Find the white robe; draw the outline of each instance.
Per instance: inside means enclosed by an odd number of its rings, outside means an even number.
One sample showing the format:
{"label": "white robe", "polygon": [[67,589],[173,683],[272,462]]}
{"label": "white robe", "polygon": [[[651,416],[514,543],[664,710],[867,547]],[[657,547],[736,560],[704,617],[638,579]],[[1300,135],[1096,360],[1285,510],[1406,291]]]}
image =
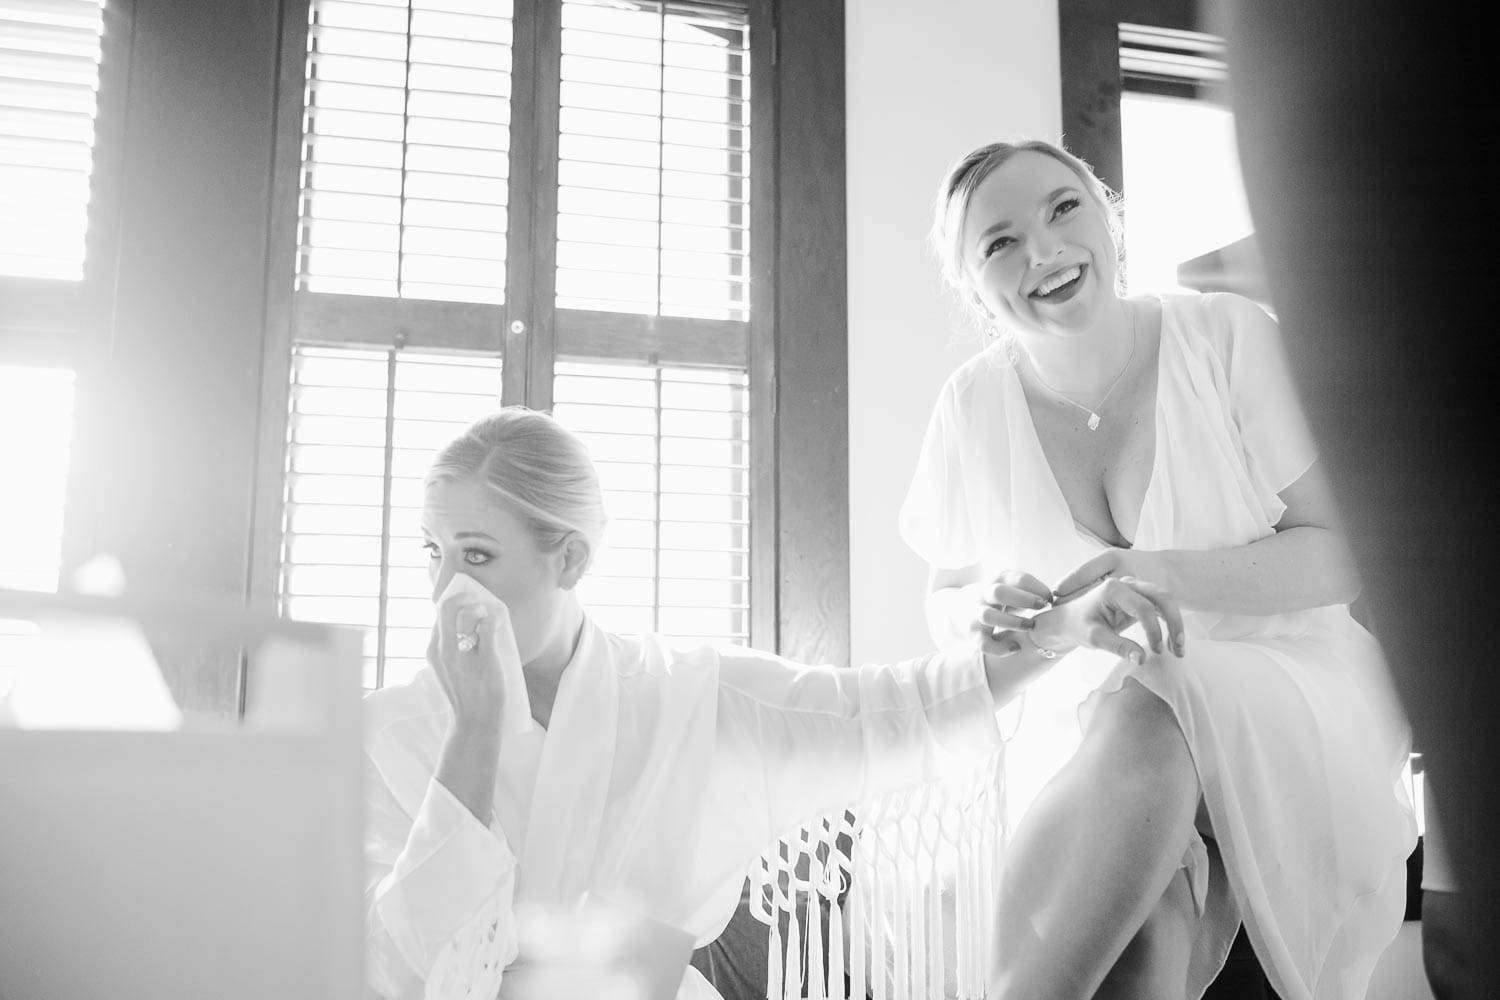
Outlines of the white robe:
{"label": "white robe", "polygon": [[[1406,857],[1415,845],[1416,828],[1401,776],[1410,740],[1375,641],[1341,605],[1266,616],[1185,612],[1186,658],[1151,654],[1140,667],[1095,650],[1079,650],[1059,662],[1024,693],[1018,726],[1005,751],[1011,824],[1018,822],[1041,787],[1073,753],[1097,701],[1133,679],[1163,699],[1177,716],[1197,768],[1214,836],[1213,852],[1196,836],[1185,859],[1200,914],[1188,995],[1198,996],[1218,972],[1241,919],[1277,993],[1286,1000],[1340,1000],[1362,996],[1377,957],[1399,929],[1404,903]],[[1286,507],[1277,495],[1307,472],[1316,454],[1285,362],[1276,325],[1258,305],[1237,295],[1218,294],[1163,297],[1152,472],[1132,540],[1141,550],[1206,549],[1244,545],[1272,534]],[[1028,571],[1050,585],[1107,547],[1075,523],[1038,439],[1018,375],[998,345],[968,361],[947,381],[934,411],[901,519],[902,536],[933,566],[980,565],[987,579],[1008,568]]]}
{"label": "white robe", "polygon": [[[996,753],[1000,742],[994,706],[978,655],[932,656],[891,666],[809,668],[745,648],[675,647],[659,637],[620,637],[586,622],[576,653],[562,676],[549,728],[503,742],[493,821],[487,829],[434,778],[452,711],[431,667],[406,685],[376,691],[366,698],[368,978],[381,997],[495,996],[504,969],[518,954],[514,905],[528,902],[573,909],[587,897],[609,900],[689,933],[699,947],[717,937],[734,911],[748,866],[778,835],[837,806],[936,778]],[[717,996],[697,971],[688,969],[678,1000]]]}

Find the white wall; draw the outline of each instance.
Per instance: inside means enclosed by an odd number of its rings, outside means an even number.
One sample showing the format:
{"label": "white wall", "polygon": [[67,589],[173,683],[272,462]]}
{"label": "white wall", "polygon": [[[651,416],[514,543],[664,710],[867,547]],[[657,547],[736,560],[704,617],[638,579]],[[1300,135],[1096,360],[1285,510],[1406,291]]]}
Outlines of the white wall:
{"label": "white wall", "polygon": [[963,320],[955,299],[943,289],[925,241],[934,194],[948,165],[987,140],[1027,136],[1058,140],[1061,126],[1056,0],[849,0],[846,7],[847,85],[851,595],[851,658],[856,664],[915,655],[931,648],[922,613],[926,566],[899,539],[896,521],[932,403],[945,377],[979,345],[975,328]]}

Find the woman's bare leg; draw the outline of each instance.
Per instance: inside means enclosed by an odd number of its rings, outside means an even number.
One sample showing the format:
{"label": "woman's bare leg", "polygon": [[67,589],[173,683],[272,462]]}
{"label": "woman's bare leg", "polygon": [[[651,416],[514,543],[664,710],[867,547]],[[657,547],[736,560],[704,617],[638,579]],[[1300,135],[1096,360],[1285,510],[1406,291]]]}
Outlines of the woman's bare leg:
{"label": "woman's bare leg", "polygon": [[1185,996],[1187,977],[1198,920],[1186,868],[1179,868],[1172,876],[1166,892],[1109,972],[1092,1000],[1181,1000]]}
{"label": "woman's bare leg", "polygon": [[989,996],[994,999],[1088,1000],[1162,901],[1186,853],[1200,795],[1198,777],[1178,723],[1167,705],[1136,682],[1128,680],[1121,690],[1104,697],[1076,754],[1040,793],[1008,849],[1001,892],[996,961]]}

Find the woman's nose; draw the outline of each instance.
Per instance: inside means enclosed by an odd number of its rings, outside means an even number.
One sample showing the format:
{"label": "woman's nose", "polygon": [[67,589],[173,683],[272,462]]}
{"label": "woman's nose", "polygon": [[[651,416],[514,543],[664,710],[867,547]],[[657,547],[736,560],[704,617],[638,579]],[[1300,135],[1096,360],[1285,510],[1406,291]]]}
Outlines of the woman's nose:
{"label": "woman's nose", "polygon": [[1028,240],[1030,251],[1030,263],[1032,267],[1039,267],[1049,265],[1061,252],[1063,242],[1049,235],[1034,236]]}
{"label": "woman's nose", "polygon": [[432,588],[431,600],[435,604],[451,581],[455,573],[454,569],[445,562],[436,567],[431,576]]}

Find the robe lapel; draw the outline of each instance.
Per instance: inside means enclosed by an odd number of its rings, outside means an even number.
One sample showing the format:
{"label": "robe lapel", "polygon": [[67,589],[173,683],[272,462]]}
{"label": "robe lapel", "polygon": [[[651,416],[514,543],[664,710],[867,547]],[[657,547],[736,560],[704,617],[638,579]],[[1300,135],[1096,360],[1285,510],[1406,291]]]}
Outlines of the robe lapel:
{"label": "robe lapel", "polygon": [[552,908],[571,909],[578,904],[589,885],[610,784],[619,713],[618,679],[606,645],[590,622],[584,626],[576,654],[561,679],[548,730],[540,748],[518,880],[517,900]]}

